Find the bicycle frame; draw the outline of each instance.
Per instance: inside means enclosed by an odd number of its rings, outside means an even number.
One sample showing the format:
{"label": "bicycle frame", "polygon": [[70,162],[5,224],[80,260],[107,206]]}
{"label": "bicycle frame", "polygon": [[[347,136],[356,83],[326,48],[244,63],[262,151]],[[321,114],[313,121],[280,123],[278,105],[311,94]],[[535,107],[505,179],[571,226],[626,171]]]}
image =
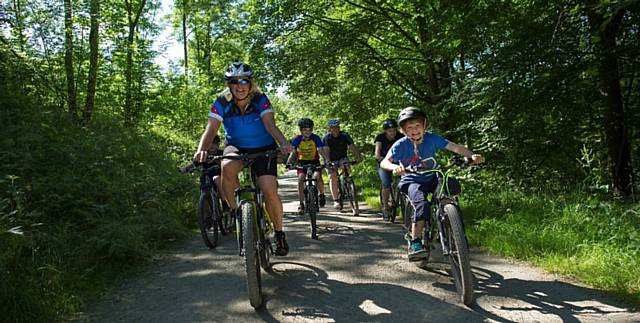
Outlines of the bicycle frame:
{"label": "bicycle frame", "polygon": [[[336,162],[328,163],[328,165],[336,167],[336,175],[338,183],[339,201],[340,209],[342,209],[345,198],[345,188],[348,183],[355,185],[351,176],[350,175],[350,171],[347,165],[354,165],[358,162],[347,161],[349,162]],[[353,202],[352,209],[355,215],[357,215],[359,211],[357,205],[357,198],[356,193],[354,190],[352,193]]]}
{"label": "bicycle frame", "polygon": [[[256,212],[254,221],[256,225],[255,229],[258,234],[258,249],[261,250],[268,244],[270,254],[274,253],[268,238],[274,233],[273,223],[269,215],[264,206],[264,196],[257,182],[257,175],[250,168],[254,161],[256,156],[273,154],[274,150],[260,154],[243,154],[235,156],[219,156],[214,159],[224,159],[237,160],[243,162],[242,176],[244,180],[241,181],[241,185],[234,193],[238,210],[241,210],[242,204],[247,203],[254,203]],[[236,236],[238,243],[239,257],[244,255],[244,248],[242,241],[242,229],[241,220],[237,213],[236,220]]]}
{"label": "bicycle frame", "polygon": [[[418,167],[411,166],[404,169],[415,174],[424,174],[433,173],[437,176],[438,184],[430,199],[433,212],[426,221],[437,222],[437,228],[443,255],[448,257],[451,265],[451,275],[454,279],[456,290],[462,301],[465,305],[470,305],[473,301],[473,276],[469,259],[469,253],[462,215],[458,206],[457,192],[450,189],[449,184],[449,167],[444,168],[438,167],[432,169],[422,170]],[[435,225],[430,225],[423,230],[423,241],[427,242],[425,246],[429,249],[435,236]],[[405,238],[409,244],[412,238],[411,233],[412,228],[408,228]],[[407,202],[408,196],[403,192],[403,204]],[[424,267],[427,259],[419,262],[419,266]],[[462,166],[467,164],[469,160],[455,164]],[[405,205],[404,211],[414,206]],[[405,211],[405,216],[409,213]]]}

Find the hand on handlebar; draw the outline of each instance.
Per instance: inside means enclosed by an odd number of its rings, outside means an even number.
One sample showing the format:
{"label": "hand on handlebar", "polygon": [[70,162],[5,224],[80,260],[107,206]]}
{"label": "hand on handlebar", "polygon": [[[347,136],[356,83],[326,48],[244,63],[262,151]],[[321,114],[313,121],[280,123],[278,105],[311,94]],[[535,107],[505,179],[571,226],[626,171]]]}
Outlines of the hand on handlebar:
{"label": "hand on handlebar", "polygon": [[478,154],[473,154],[471,158],[470,164],[474,165],[478,165],[484,162],[484,158],[482,155]]}
{"label": "hand on handlebar", "polygon": [[282,145],[281,144],[279,148],[282,154],[289,154],[293,151],[293,147],[288,143],[286,143]]}
{"label": "hand on handlebar", "polygon": [[208,155],[208,151],[199,151],[195,153],[193,157],[193,160],[197,162],[202,163],[206,161]]}
{"label": "hand on handlebar", "polygon": [[406,170],[404,166],[401,164],[397,166],[399,167],[394,168],[392,172],[393,175],[400,176],[404,176],[406,174]]}

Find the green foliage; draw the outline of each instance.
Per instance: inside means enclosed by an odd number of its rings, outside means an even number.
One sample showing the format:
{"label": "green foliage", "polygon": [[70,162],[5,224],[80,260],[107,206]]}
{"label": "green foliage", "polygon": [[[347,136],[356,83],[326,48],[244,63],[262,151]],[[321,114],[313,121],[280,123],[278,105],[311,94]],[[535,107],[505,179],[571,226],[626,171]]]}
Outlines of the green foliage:
{"label": "green foliage", "polygon": [[[21,322],[51,321],[58,320],[81,311],[87,297],[106,286],[111,280],[133,265],[143,262],[158,249],[185,235],[187,228],[193,226],[193,205],[195,190],[193,180],[180,175],[176,170],[176,160],[182,160],[187,142],[158,129],[152,132],[123,127],[106,118],[80,128],[46,106],[35,104],[36,100],[12,82],[1,82],[0,95],[1,116],[0,167],[0,253],[0,304],[3,320]],[[2,76],[10,77],[13,72],[5,69]]]}

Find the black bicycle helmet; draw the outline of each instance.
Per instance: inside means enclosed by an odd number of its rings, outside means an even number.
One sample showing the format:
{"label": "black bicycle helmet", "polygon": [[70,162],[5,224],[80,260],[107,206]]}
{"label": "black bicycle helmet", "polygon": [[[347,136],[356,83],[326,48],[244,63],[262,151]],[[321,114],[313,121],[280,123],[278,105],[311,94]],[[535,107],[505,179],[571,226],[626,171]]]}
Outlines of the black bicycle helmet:
{"label": "black bicycle helmet", "polygon": [[400,112],[398,118],[398,124],[402,127],[405,122],[410,119],[422,119],[426,121],[427,118],[425,113],[419,109],[415,107],[407,107]]}
{"label": "black bicycle helmet", "polygon": [[314,123],[311,119],[307,118],[301,118],[298,122],[299,129],[300,128],[312,128],[314,127]]}
{"label": "black bicycle helmet", "polygon": [[229,65],[225,71],[224,76],[226,81],[227,81],[234,77],[240,77],[253,78],[253,71],[250,66],[246,64],[239,61],[236,61]]}
{"label": "black bicycle helmet", "polygon": [[397,128],[397,124],[395,120],[391,119],[388,119],[383,122],[383,129],[386,130],[392,128]]}

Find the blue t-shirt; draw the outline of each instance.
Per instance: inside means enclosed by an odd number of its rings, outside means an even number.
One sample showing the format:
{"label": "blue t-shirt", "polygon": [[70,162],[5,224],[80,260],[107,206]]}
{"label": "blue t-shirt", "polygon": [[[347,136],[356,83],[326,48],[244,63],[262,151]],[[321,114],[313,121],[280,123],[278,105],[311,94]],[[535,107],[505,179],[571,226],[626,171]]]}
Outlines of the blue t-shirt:
{"label": "blue t-shirt", "polygon": [[[410,139],[407,136],[396,141],[389,150],[385,158],[389,158],[395,164],[401,164],[404,166],[416,165],[422,160],[431,157],[435,158],[437,151],[445,148],[449,141],[438,135],[429,132],[425,133],[423,142],[418,147],[418,151],[416,152]],[[401,182],[411,182],[426,183],[432,180],[435,175],[434,173],[427,173],[429,174],[419,176],[411,174],[402,177]]]}
{"label": "blue t-shirt", "polygon": [[219,96],[214,102],[208,115],[210,119],[211,117],[223,122],[227,144],[239,148],[258,148],[275,145],[274,139],[267,131],[261,118],[266,114],[274,112],[270,102],[266,95],[258,92],[253,98],[245,110],[243,115],[234,100],[229,100],[224,96]]}

